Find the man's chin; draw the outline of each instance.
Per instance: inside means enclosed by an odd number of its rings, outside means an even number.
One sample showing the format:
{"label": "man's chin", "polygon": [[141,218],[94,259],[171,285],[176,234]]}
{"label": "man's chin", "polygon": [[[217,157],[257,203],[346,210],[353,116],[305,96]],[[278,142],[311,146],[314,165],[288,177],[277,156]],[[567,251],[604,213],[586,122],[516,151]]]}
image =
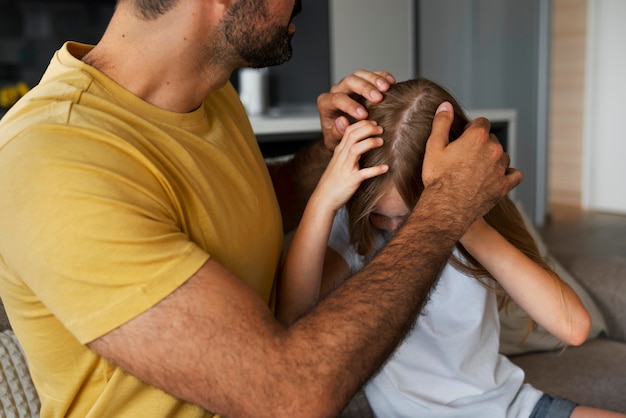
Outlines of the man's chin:
{"label": "man's chin", "polygon": [[293,54],[293,50],[290,41],[282,53],[270,55],[271,54],[260,54],[256,57],[252,57],[244,60],[248,63],[247,67],[258,68],[269,67],[281,65],[287,62],[292,58]]}

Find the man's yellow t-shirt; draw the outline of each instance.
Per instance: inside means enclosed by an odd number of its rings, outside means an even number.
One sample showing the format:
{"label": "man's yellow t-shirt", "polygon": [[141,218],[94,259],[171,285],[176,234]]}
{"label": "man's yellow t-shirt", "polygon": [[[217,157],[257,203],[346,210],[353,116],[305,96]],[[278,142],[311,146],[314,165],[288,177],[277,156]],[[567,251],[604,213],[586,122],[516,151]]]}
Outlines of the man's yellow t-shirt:
{"label": "man's yellow t-shirt", "polygon": [[203,417],[211,414],[146,385],[94,354],[85,345],[152,307],[192,276],[210,256],[229,269],[269,302],[282,246],[282,229],[280,214],[271,181],[242,104],[230,83],[209,95],[199,109],[185,115],[166,111],[141,100],[98,71],[79,60],[91,47],[68,42],[53,58],[40,83],[0,121],[0,292],[14,329],[28,357],[34,381],[42,401],[42,417]]}

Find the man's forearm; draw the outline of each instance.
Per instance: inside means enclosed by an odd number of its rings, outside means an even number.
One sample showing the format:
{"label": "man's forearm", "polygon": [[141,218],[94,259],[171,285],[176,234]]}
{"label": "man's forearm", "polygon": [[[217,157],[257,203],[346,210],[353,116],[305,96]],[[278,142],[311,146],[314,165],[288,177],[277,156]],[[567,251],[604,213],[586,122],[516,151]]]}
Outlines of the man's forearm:
{"label": "man's forearm", "polygon": [[331,151],[327,149],[322,140],[317,140],[295,154],[293,158],[286,162],[277,164],[269,164],[268,167],[282,213],[284,232],[289,232],[297,226],[306,205],[307,201],[318,182],[332,155]]}
{"label": "man's forearm", "polygon": [[317,337],[316,350],[302,348],[301,356],[316,357],[317,370],[327,370],[335,379],[326,379],[322,376],[316,376],[321,385],[337,385],[332,390],[339,405],[344,402],[380,367],[412,327],[417,316],[428,299],[428,295],[453,247],[471,220],[453,216],[454,205],[439,204],[437,193],[425,193],[409,220],[388,245],[362,270],[350,278],[321,302],[312,312],[297,323],[290,331],[293,341],[300,343],[313,335]]}
{"label": "man's forearm", "polygon": [[289,416],[316,417],[337,416],[352,395],[380,366],[408,331],[425,302],[432,286],[453,245],[472,220],[456,212],[455,201],[441,193],[426,191],[408,221],[386,248],[360,272],[333,291],[312,310],[287,329],[275,321],[263,300],[238,278],[214,260],[210,260],[192,277],[175,291],[152,308],[91,343],[90,347],[113,363],[144,381],[175,396],[227,416]]}

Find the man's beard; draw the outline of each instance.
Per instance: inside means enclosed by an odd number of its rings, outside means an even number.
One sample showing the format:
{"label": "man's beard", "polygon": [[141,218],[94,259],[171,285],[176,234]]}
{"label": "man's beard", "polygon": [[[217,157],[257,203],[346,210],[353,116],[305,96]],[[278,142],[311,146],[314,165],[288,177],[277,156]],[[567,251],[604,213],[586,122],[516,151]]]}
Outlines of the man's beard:
{"label": "man's beard", "polygon": [[247,67],[258,68],[279,65],[286,62],[292,57],[293,51],[291,43],[292,36],[289,32],[288,24],[259,31],[254,29],[270,18],[264,0],[241,0],[233,5],[223,23],[223,32],[228,42],[245,62]]}
{"label": "man's beard", "polygon": [[293,52],[291,41],[292,36],[288,32],[288,27],[278,29],[274,35],[267,42],[261,43],[253,41],[242,44],[238,51],[239,55],[246,61],[249,67],[258,68],[283,64],[291,59]]}

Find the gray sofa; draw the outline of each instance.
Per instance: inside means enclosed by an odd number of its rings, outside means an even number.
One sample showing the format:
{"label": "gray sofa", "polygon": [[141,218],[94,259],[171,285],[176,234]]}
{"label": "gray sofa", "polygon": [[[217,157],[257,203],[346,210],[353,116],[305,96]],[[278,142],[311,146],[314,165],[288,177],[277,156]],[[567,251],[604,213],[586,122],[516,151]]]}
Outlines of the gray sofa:
{"label": "gray sofa", "polygon": [[[558,269],[565,269],[572,274],[568,279],[577,281],[581,286],[587,304],[592,304],[592,316],[600,315],[600,319],[594,317],[595,324],[593,334],[587,342],[579,347],[557,348],[552,341],[540,335],[532,338],[523,346],[516,346],[517,354],[511,354],[510,358],[526,371],[528,381],[548,393],[569,398],[585,405],[600,407],[626,413],[626,257],[602,257],[580,254],[554,255],[560,261]],[[20,348],[12,333],[1,302],[0,303],[0,399],[0,416],[25,417],[36,417],[39,403],[28,375],[27,366]],[[363,398],[357,408],[346,412],[345,416],[371,416],[371,411],[362,405]]]}
{"label": "gray sofa", "polygon": [[557,340],[540,329],[535,331],[521,346],[512,344],[514,335],[507,328],[510,318],[501,316],[501,351],[525,371],[527,381],[547,393],[567,398],[584,405],[626,413],[626,254],[615,253],[607,256],[584,253],[562,242],[557,248],[549,249],[538,231],[530,221],[522,206],[518,203],[518,208],[530,233],[534,238],[542,255],[561,277],[566,282],[576,291],[591,315],[592,327],[589,339],[579,347],[554,347]]}
{"label": "gray sofa", "polygon": [[538,352],[531,352],[509,356],[513,361],[525,370],[528,382],[548,393],[568,398],[582,404],[626,413],[626,257],[612,256],[605,257],[580,254],[555,254],[555,257],[579,282],[596,304],[605,322],[605,329],[600,330],[599,335],[593,336],[582,346]]}
{"label": "gray sofa", "polygon": [[[540,249],[559,275],[575,289],[591,313],[593,325],[589,340],[577,347],[562,347],[554,337],[539,328],[532,332],[524,342],[520,344],[520,339],[524,334],[524,318],[514,309],[507,315],[501,315],[501,351],[526,372],[526,381],[549,394],[566,398],[584,405],[626,413],[626,256],[597,256],[582,254],[550,254],[540,238],[536,236]],[[362,392],[359,392],[342,413],[341,418],[373,418],[373,414]]]}

